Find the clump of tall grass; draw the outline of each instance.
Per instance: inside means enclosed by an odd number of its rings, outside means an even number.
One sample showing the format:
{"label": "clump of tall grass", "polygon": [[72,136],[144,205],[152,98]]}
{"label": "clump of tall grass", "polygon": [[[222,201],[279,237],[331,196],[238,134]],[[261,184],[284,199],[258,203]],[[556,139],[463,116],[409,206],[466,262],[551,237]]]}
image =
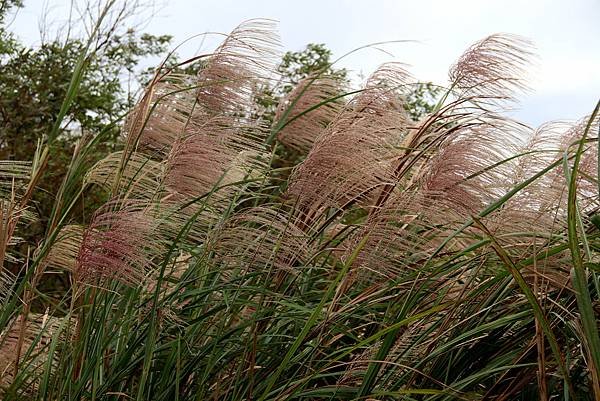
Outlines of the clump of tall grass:
{"label": "clump of tall grass", "polygon": [[[281,101],[273,124],[257,108],[256,93],[274,78],[279,48],[275,24],[266,20],[250,20],[237,27],[212,54],[204,56],[203,67],[195,77],[161,66],[123,125],[123,148],[87,169],[86,156],[103,135],[79,143],[57,199],[44,242],[31,245],[17,277],[3,270],[0,324],[0,385],[4,399],[176,400],[389,399],[591,399],[600,397],[599,282],[598,108],[577,123],[552,122],[533,129],[507,117],[504,112],[527,85],[523,78],[533,51],[525,39],[503,34],[489,36],[469,48],[450,70],[450,83],[433,111],[416,123],[407,115],[403,102],[416,82],[401,63],[383,64],[358,91],[326,74],[311,74]],[[21,224],[32,217],[29,200],[50,155],[52,134],[30,163],[2,162],[0,168],[2,202],[0,248],[6,261]],[[71,208],[91,185],[104,189],[108,200],[85,227],[70,224]],[[277,141],[305,156],[289,175],[272,167]],[[71,286],[60,298],[51,298],[39,286],[54,271],[69,275]]]}

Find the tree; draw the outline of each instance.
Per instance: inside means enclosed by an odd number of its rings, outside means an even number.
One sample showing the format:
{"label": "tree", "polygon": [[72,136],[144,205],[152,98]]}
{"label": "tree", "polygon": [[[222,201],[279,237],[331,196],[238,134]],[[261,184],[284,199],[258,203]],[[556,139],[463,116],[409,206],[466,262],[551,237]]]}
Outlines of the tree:
{"label": "tree", "polygon": [[417,121],[425,115],[433,111],[438,97],[442,93],[442,88],[429,82],[417,83],[412,91],[406,96],[405,109],[413,120]]}
{"label": "tree", "polygon": [[[170,35],[156,36],[138,33],[133,29],[120,30],[127,8],[122,7],[118,16],[94,44],[95,49],[85,61],[86,66],[77,95],[61,127],[59,135],[54,143],[47,173],[40,182],[42,191],[37,191],[33,200],[42,224],[48,218],[54,194],[59,187],[69,164],[76,141],[84,135],[93,136],[103,130],[109,130],[91,162],[119,146],[117,139],[119,132],[118,125],[110,127],[110,123],[126,113],[134,103],[136,93],[128,88],[137,86],[124,84],[136,79],[138,63],[144,58],[163,54],[172,40]],[[34,153],[38,142],[50,131],[59,112],[79,56],[85,49],[86,43],[84,39],[76,37],[57,38],[43,43],[38,47],[31,47],[19,42],[5,26],[5,21],[12,11],[23,5],[19,0],[4,1],[0,7],[0,101],[0,160],[29,160]],[[87,209],[81,203],[76,219],[87,219]],[[36,236],[41,235],[40,228],[31,227],[30,234]],[[91,193],[89,201],[93,201],[96,194]]]}
{"label": "tree", "polygon": [[288,93],[303,79],[316,72],[322,72],[327,75],[339,78],[343,80],[347,80],[347,70],[334,67],[331,60],[332,52],[326,48],[325,44],[319,44],[309,43],[303,51],[295,52],[288,51],[284,55],[278,69],[282,76],[284,84],[282,87],[282,93]]}

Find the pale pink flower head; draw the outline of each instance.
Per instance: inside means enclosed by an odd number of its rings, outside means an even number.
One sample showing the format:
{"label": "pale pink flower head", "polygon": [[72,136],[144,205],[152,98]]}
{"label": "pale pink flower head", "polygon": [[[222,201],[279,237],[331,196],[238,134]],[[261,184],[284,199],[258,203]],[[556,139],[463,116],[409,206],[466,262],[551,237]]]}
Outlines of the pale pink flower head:
{"label": "pale pink flower head", "polygon": [[97,283],[109,279],[114,279],[129,285],[139,284],[144,277],[146,272],[152,265],[152,257],[156,255],[161,242],[157,239],[155,221],[151,215],[143,206],[134,204],[126,205],[120,209],[115,209],[117,204],[110,202],[96,213],[89,227],[85,230],[81,247],[77,256],[76,273],[78,281],[90,283]]}

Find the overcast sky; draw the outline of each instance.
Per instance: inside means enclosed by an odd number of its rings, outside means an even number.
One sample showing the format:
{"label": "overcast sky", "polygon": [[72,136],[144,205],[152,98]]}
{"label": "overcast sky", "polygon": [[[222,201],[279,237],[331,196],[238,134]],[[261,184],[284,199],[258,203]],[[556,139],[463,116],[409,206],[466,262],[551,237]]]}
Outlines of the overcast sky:
{"label": "overcast sky", "polygon": [[[448,68],[470,44],[492,33],[504,32],[522,35],[534,42],[539,58],[530,78],[532,93],[522,96],[517,117],[534,126],[548,120],[579,118],[591,112],[600,97],[600,0],[494,0],[413,0],[405,1],[361,0],[302,0],[298,1],[274,0],[167,0],[144,30],[153,34],[173,34],[176,43],[206,31],[229,32],[242,21],[258,17],[271,18],[279,21],[283,50],[301,50],[308,43],[325,43],[337,57],[359,46],[381,41],[414,40],[419,43],[399,43],[382,46],[390,55],[375,49],[364,50],[343,60],[340,65],[358,73],[367,74],[385,61],[400,61],[410,65],[410,70],[417,79],[446,84]],[[52,4],[50,18],[60,19],[61,8],[69,5],[71,0],[24,0],[26,8],[20,12],[11,28],[26,42],[35,43],[38,38],[38,20],[46,3]],[[185,48],[188,53],[197,50],[201,43],[197,40],[193,46]],[[204,42],[204,50],[211,44]]]}

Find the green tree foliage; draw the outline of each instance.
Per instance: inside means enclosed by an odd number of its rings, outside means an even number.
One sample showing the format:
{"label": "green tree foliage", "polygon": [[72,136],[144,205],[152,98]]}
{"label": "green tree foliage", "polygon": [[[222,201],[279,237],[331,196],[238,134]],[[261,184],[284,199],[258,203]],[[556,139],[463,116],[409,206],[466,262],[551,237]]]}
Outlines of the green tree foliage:
{"label": "green tree foliage", "polygon": [[[38,141],[48,134],[59,112],[79,56],[85,49],[85,41],[80,38],[56,39],[43,43],[38,47],[32,47],[18,41],[4,25],[5,21],[22,3],[18,1],[3,2],[0,14],[0,160],[27,160],[34,154]],[[66,172],[76,141],[85,135],[95,135],[125,114],[132,105],[136,95],[130,88],[136,88],[137,67],[142,59],[162,54],[170,43],[171,35],[157,36],[139,33],[130,28],[121,34],[109,35],[97,44],[95,50],[86,60],[85,72],[76,97],[61,127],[61,131],[52,149],[53,153],[48,170],[34,199],[41,223],[48,218],[53,198]],[[92,160],[98,159],[118,147],[118,125],[113,125]],[[78,219],[86,219],[85,208],[81,205]],[[31,235],[40,235],[41,231],[32,226]],[[95,194],[90,194],[92,202]]]}
{"label": "green tree foliage", "polygon": [[438,97],[442,93],[442,88],[436,86],[430,82],[424,83],[417,83],[414,87],[412,91],[408,93],[405,104],[405,109],[413,120],[417,121],[422,117],[430,113],[434,110],[435,104]]}
{"label": "green tree foliage", "polygon": [[6,54],[11,54],[15,49],[17,42],[14,37],[5,27],[6,19],[9,15],[9,11],[14,8],[23,6],[21,0],[0,0],[0,60],[4,58]]}
{"label": "green tree foliage", "polygon": [[316,44],[312,43],[307,45],[303,51],[295,52],[289,51],[285,53],[279,66],[278,70],[282,75],[284,82],[282,89],[283,93],[288,93],[303,79],[315,72],[319,72],[344,79],[347,79],[347,70],[335,68],[331,61],[332,51],[326,48],[325,44]]}

